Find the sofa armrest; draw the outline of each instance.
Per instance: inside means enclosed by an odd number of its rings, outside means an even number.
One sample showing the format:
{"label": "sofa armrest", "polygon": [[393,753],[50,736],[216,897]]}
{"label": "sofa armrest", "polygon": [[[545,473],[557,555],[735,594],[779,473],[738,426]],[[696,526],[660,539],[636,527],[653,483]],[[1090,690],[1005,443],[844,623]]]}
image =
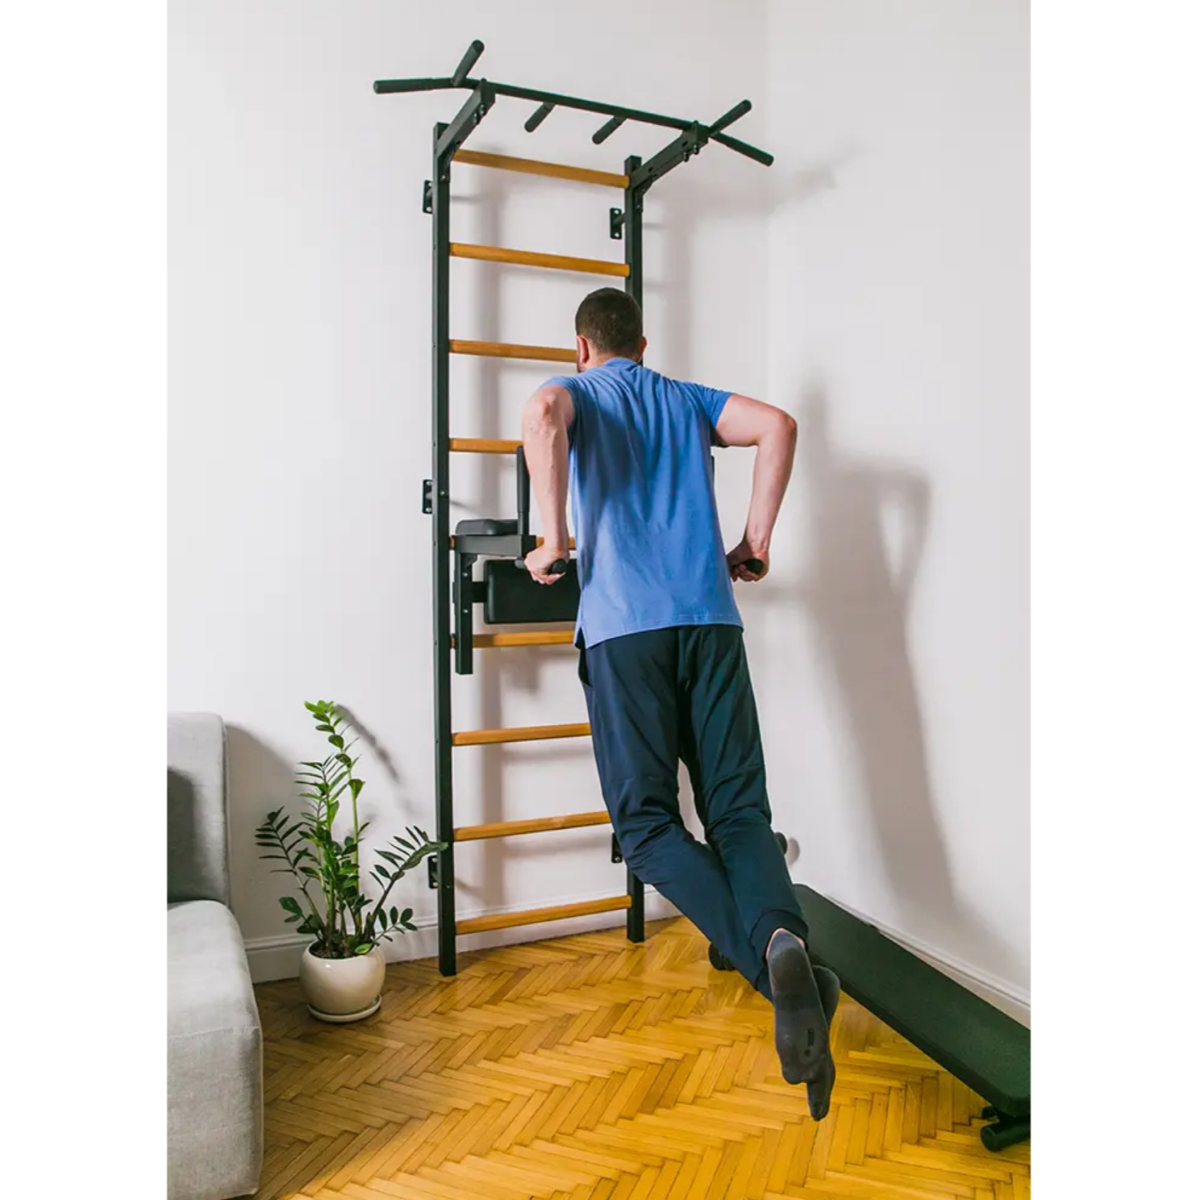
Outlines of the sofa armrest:
{"label": "sofa armrest", "polygon": [[230,899],[227,804],[227,776],[224,723],[216,714],[182,713],[168,715],[168,902],[208,899],[229,905]]}

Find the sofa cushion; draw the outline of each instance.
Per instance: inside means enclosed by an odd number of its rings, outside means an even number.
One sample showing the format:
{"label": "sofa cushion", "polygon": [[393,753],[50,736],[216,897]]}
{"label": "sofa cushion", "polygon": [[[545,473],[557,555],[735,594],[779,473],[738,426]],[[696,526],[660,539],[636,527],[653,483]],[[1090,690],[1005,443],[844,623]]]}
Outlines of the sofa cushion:
{"label": "sofa cushion", "polygon": [[167,905],[168,931],[169,1038],[229,1028],[258,1027],[259,1022],[251,978],[239,926],[230,910],[218,902],[202,900]]}
{"label": "sofa cushion", "polygon": [[262,1158],[262,1043],[261,1030],[240,930],[230,910],[211,900],[168,905],[168,1200],[222,1200],[251,1193],[258,1187]]}

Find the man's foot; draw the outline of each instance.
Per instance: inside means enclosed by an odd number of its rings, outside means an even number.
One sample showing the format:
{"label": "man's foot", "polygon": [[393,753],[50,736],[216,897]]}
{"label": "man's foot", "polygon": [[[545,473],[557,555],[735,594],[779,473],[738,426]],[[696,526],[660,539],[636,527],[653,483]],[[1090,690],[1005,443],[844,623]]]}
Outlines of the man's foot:
{"label": "man's foot", "polygon": [[[822,1120],[830,1111],[830,1099],[836,1076],[836,1071],[831,1050],[827,1049],[815,1072],[807,1081],[807,1096],[811,1116],[817,1121]],[[821,1004],[827,1023],[831,1026],[840,997],[840,982],[837,976],[827,968],[818,966],[813,969]]]}
{"label": "man's foot", "polygon": [[790,931],[779,929],[773,935],[765,953],[775,1014],[775,1041],[784,1080],[795,1085],[809,1080],[820,1067],[828,1051],[828,1023],[824,1013],[817,983],[803,942]]}

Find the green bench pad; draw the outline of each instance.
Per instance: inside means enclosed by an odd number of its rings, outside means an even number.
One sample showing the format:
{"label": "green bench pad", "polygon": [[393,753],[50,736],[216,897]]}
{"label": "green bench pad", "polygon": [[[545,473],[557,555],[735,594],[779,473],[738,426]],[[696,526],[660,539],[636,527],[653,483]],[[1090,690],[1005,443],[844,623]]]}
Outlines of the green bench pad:
{"label": "green bench pad", "polygon": [[795,891],[809,926],[809,947],[812,958],[837,973],[846,993],[1000,1111],[1016,1118],[1030,1114],[1030,1031],[866,923],[806,886],[796,885]]}

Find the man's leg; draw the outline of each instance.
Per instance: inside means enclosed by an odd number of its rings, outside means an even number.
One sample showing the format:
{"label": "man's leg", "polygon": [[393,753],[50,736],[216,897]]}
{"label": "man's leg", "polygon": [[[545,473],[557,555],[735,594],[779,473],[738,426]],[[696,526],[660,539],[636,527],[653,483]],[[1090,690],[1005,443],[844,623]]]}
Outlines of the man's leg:
{"label": "man's leg", "polygon": [[761,973],[769,978],[768,989],[776,1009],[776,1043],[786,1080],[797,1084],[810,1076],[828,1055],[828,1026],[805,945],[807,929],[786,865],[773,836],[759,729],[741,630],[732,626],[702,626],[681,630],[681,686],[685,696],[680,724],[681,747],[693,780],[698,809],[709,842],[721,862]]}
{"label": "man's leg", "polygon": [[744,931],[761,963],[774,932],[781,927],[806,940],[808,931],[785,861],[774,838],[757,715],[741,633],[736,627],[713,625],[682,630],[685,699],[680,732],[683,756],[691,774],[697,807],[709,844],[721,861],[744,922]]}
{"label": "man's leg", "polygon": [[751,946],[726,876],[714,852],[694,839],[681,820],[678,796],[679,724],[678,666],[679,630],[665,629],[608,640],[581,652],[580,671],[588,707],[594,751],[604,797],[624,859],[637,877],[663,894],[708,937],[744,976],[769,995],[769,989],[760,954]]}

